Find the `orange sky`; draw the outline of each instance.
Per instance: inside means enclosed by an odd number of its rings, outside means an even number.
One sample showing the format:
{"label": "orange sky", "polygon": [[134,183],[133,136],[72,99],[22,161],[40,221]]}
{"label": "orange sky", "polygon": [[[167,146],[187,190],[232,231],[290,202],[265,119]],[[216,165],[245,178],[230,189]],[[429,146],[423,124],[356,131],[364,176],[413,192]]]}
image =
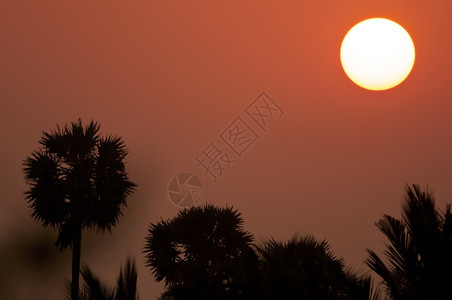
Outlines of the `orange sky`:
{"label": "orange sky", "polygon": [[[144,259],[141,253],[148,223],[176,215],[178,209],[167,199],[167,184],[179,172],[197,172],[206,188],[201,203],[235,206],[243,213],[246,228],[254,234],[257,241],[269,238],[287,239],[296,233],[310,233],[331,243],[334,251],[356,270],[365,272],[365,249],[383,250],[383,237],[373,224],[385,213],[398,216],[405,183],[428,184],[434,191],[441,209],[450,200],[452,160],[451,113],[452,43],[451,2],[446,0],[418,1],[283,1],[279,2],[137,1],[83,1],[8,1],[0,3],[0,130],[2,166],[0,185],[0,255],[13,270],[7,283],[22,286],[15,294],[9,294],[8,288],[0,285],[0,294],[26,299],[49,288],[58,298],[64,278],[70,276],[70,253],[57,254],[58,265],[51,272],[31,271],[16,261],[18,256],[11,251],[21,238],[50,233],[47,246],[53,247],[54,234],[32,221],[22,193],[26,188],[21,172],[21,162],[37,145],[41,132],[81,117],[86,121],[92,118],[100,122],[104,133],[116,133],[124,138],[129,148],[128,169],[131,177],[139,186],[113,235],[85,234],[81,260],[112,281],[128,254],[135,255],[139,268],[139,288],[142,299],[160,295],[162,287],[143,266]],[[370,17],[384,17],[396,21],[410,33],[416,48],[416,61],[411,75],[399,86],[388,91],[374,92],[359,88],[346,77],[339,62],[339,48],[345,34],[356,23]],[[215,185],[196,166],[194,157],[224,130],[260,92],[265,90],[285,112]]]}

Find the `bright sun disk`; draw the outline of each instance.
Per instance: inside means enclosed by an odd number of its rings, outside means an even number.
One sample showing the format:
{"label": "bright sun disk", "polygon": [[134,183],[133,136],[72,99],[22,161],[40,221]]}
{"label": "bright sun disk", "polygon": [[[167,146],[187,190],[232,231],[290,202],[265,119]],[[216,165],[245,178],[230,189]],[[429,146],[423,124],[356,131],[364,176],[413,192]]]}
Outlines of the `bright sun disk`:
{"label": "bright sun disk", "polygon": [[341,61],[345,72],[350,79],[358,85],[366,89],[373,90],[384,90],[392,88],[404,81],[411,71],[415,60],[415,51],[413,42],[407,31],[400,25],[390,20],[382,18],[372,18],[361,22],[354,26],[345,36],[341,46],[340,55]]}

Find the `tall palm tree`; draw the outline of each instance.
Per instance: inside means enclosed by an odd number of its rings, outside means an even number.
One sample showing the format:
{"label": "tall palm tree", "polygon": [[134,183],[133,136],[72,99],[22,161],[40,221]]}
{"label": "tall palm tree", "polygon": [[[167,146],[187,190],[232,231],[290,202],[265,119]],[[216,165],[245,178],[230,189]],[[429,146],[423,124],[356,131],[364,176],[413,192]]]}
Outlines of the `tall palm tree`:
{"label": "tall palm tree", "polygon": [[144,252],[146,256],[146,264],[152,271],[158,282],[164,280],[168,290],[162,297],[168,299],[205,299],[248,298],[245,294],[253,292],[250,283],[253,265],[251,244],[252,236],[247,232],[243,230],[243,220],[238,212],[231,207],[219,208],[212,205],[206,205],[202,207],[194,207],[180,211],[177,216],[169,220],[162,220],[155,224],[150,225]]}
{"label": "tall palm tree", "polygon": [[134,190],[135,184],[129,181],[125,168],[124,160],[127,154],[124,142],[120,137],[112,136],[100,137],[99,133],[100,125],[92,120],[87,126],[83,126],[81,119],[77,121],[48,133],[44,131],[40,142],[41,147],[25,159],[24,164],[25,179],[30,188],[26,193],[26,198],[32,209],[32,217],[46,227],[50,226],[59,230],[57,242],[57,247],[62,250],[68,247],[72,247],[72,278],[71,295],[74,300],[78,299],[81,246],[81,238],[82,230],[86,228],[97,228],[101,231],[109,230],[116,225],[120,216],[122,207],[126,205],[126,199]]}
{"label": "tall palm tree", "polygon": [[360,277],[345,268],[343,260],[336,257],[326,241],[318,241],[312,236],[301,237],[292,239],[285,243],[272,239],[258,248],[262,263],[261,268],[262,299],[314,299],[319,300],[326,299],[330,300],[339,299],[378,299],[378,295],[372,295],[371,281],[369,277]]}
{"label": "tall palm tree", "polygon": [[368,249],[369,256],[366,262],[370,268],[376,272],[383,280],[389,296],[393,299],[452,299],[452,291],[450,287],[452,280],[452,217],[449,204],[446,208],[446,212],[442,213],[436,209],[434,197],[427,188],[421,188],[413,183],[412,187],[407,185],[405,199],[402,205],[403,211],[401,220],[385,214],[376,224],[378,228],[389,240],[385,254],[387,258],[387,264],[373,251]]}

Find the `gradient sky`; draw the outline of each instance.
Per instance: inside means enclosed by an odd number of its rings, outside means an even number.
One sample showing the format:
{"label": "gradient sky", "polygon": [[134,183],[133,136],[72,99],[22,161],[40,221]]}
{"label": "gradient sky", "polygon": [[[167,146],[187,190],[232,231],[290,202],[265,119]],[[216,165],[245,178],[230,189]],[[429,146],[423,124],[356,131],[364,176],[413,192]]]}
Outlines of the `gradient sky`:
{"label": "gradient sky", "polygon": [[[128,172],[138,188],[113,235],[84,232],[81,261],[112,283],[128,254],[135,256],[139,269],[139,289],[142,300],[156,298],[163,289],[144,266],[143,247],[148,223],[175,216],[178,210],[168,199],[167,186],[172,177],[181,172],[196,172],[206,188],[200,204],[232,205],[243,214],[246,229],[254,233],[257,242],[268,238],[287,239],[297,233],[314,235],[331,243],[334,252],[356,271],[365,272],[366,247],[382,252],[384,239],[373,224],[385,213],[399,217],[405,183],[427,184],[434,190],[439,208],[450,202],[452,163],[451,111],[452,47],[451,0],[415,1],[281,1],[277,2],[245,1],[19,1],[7,0],[0,3],[0,131],[2,166],[0,173],[0,261],[0,298],[19,299],[60,299],[64,278],[70,278],[70,251],[60,253],[54,250],[55,233],[34,222],[23,195],[26,188],[21,171],[23,159],[37,147],[41,133],[81,117],[85,122],[94,119],[102,124],[102,133],[117,134],[125,139],[130,153],[127,159]],[[370,17],[384,17],[396,21],[410,33],[416,48],[416,60],[412,73],[400,86],[387,91],[375,92],[362,89],[348,79],[341,67],[339,53],[342,38],[353,25]],[[284,111],[284,115],[271,124],[271,128],[214,184],[196,166],[195,157],[237,117],[244,115],[244,108],[265,90]]]}

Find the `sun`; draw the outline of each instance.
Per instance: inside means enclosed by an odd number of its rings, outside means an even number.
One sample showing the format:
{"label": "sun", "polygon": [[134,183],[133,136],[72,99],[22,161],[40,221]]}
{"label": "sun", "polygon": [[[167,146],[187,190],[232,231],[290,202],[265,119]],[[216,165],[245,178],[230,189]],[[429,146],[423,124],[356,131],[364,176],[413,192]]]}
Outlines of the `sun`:
{"label": "sun", "polygon": [[395,87],[405,80],[410,73],[414,64],[415,58],[415,50],[413,42],[407,31],[401,26],[395,22],[384,18],[373,18],[362,21],[349,30],[345,36],[341,46],[340,57],[344,71],[350,79],[358,85],[369,90],[386,90]]}

